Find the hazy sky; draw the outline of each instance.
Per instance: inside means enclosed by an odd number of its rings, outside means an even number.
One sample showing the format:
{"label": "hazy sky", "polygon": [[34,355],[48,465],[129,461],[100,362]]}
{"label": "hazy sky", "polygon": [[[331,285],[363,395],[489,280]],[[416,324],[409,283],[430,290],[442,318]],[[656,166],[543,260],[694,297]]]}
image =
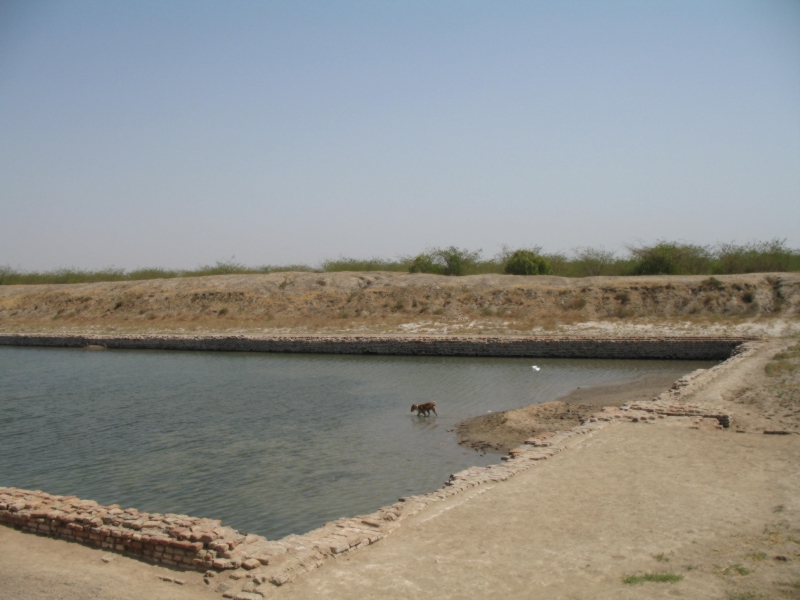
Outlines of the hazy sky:
{"label": "hazy sky", "polygon": [[495,254],[501,246],[541,245],[551,251],[589,245],[618,250],[626,243],[664,238],[705,244],[779,237],[800,248],[800,0],[409,1],[78,1],[0,0],[0,264],[25,269],[162,266],[186,268],[230,258],[251,265],[309,262],[342,256],[396,256],[452,244]]}

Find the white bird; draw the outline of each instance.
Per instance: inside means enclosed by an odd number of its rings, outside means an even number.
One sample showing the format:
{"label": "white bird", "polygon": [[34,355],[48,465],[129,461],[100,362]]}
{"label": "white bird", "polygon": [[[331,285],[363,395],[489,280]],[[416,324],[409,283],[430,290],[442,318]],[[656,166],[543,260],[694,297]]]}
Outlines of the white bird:
{"label": "white bird", "polygon": [[532,369],[537,372],[540,371],[540,367],[534,365],[533,367],[532,365]]}

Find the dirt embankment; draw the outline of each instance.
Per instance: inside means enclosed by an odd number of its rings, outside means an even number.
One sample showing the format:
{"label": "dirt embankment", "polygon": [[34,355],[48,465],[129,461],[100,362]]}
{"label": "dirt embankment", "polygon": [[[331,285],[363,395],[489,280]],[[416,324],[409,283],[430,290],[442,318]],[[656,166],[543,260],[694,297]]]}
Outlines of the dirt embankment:
{"label": "dirt embankment", "polygon": [[494,324],[509,333],[530,330],[532,326],[609,319],[618,320],[638,317],[740,319],[773,314],[794,319],[800,312],[800,274],[757,274],[722,276],[598,277],[579,279],[486,275],[462,277],[376,272],[368,273],[284,273],[66,285],[0,286],[0,331],[56,329],[160,330],[189,329],[218,330],[273,328],[301,328],[307,330],[379,330],[387,325],[415,323],[447,324],[467,321]]}

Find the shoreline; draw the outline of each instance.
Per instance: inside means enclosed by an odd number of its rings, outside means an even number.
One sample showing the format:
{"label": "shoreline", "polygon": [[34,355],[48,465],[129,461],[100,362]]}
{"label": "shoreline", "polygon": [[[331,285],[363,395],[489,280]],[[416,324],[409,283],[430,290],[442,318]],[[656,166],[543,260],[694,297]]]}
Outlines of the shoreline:
{"label": "shoreline", "polygon": [[[505,546],[485,546],[483,521],[492,522],[491,529],[503,525],[492,513],[484,514],[477,522],[463,513],[478,505],[490,508],[489,499],[521,498],[540,493],[536,483],[539,473],[553,473],[557,465],[570,464],[576,470],[586,449],[608,447],[610,451],[590,469],[587,482],[602,482],[607,471],[623,474],[640,467],[634,444],[627,453],[619,453],[612,446],[626,439],[637,439],[639,444],[647,444],[647,431],[659,432],[666,446],[651,459],[664,461],[645,473],[658,473],[658,465],[669,466],[674,459],[669,430],[679,434],[685,448],[678,447],[678,457],[684,451],[694,452],[702,437],[710,450],[714,448],[712,439],[717,437],[738,448],[743,442],[755,448],[781,440],[794,444],[794,435],[762,435],[768,433],[800,433],[796,417],[791,418],[777,407],[792,400],[762,389],[770,376],[769,365],[782,365],[780,355],[770,356],[788,345],[790,340],[761,340],[738,347],[727,360],[709,369],[695,371],[675,381],[671,387],[654,398],[636,398],[619,407],[612,406],[614,394],[627,387],[627,393],[649,395],[640,381],[574,390],[559,400],[566,408],[592,404],[596,411],[580,425],[565,432],[534,436],[502,458],[502,462],[484,467],[474,467],[452,475],[442,488],[424,495],[408,497],[368,515],[334,521],[301,536],[290,536],[268,544],[272,552],[265,563],[261,561],[250,570],[242,563],[236,566],[236,555],[246,560],[249,543],[226,550],[234,560],[228,571],[205,576],[205,586],[200,573],[185,573],[190,586],[195,579],[198,593],[222,592],[222,582],[227,586],[226,597],[256,598],[267,594],[286,595],[290,597],[318,597],[322,590],[338,590],[332,597],[358,597],[374,585],[389,586],[375,589],[389,590],[406,581],[426,581],[425,585],[435,586],[442,568],[450,578],[447,584],[448,593],[460,589],[473,590],[462,597],[481,597],[481,582],[471,583],[470,572],[501,581],[504,574],[494,572],[506,562],[500,562],[491,567],[482,568],[486,553],[482,548],[505,548]],[[625,555],[634,550],[644,555],[633,562],[622,555],[609,557],[606,550],[592,560],[604,564],[603,569],[613,572],[616,583],[609,598],[638,596],[619,596],[627,587],[620,587],[620,565],[633,565],[636,570],[647,568],[646,561],[665,549],[642,541],[641,532],[659,519],[660,499],[652,498],[640,506],[654,509],[645,517],[638,508],[619,509],[621,522],[635,524],[628,538],[618,544],[626,544]],[[475,568],[464,570],[463,565],[432,566],[436,576],[430,580],[427,567],[419,568],[419,544],[434,542],[443,548],[454,539],[463,540],[450,553],[476,549]],[[576,532],[566,538],[559,532],[554,539],[577,543],[587,539],[584,529],[594,527],[592,517],[584,511],[569,515],[568,522],[576,524]],[[686,481],[687,489],[705,484],[706,478],[702,470],[696,472],[690,459],[681,471],[674,472],[675,481]],[[786,509],[779,517],[794,519],[794,505],[777,498],[765,498],[758,500],[769,514]],[[710,582],[720,581],[716,566],[710,563],[698,569],[692,567],[691,577],[707,577]],[[374,549],[332,563],[329,559],[342,557],[357,549],[386,538],[396,532],[401,532]],[[559,490],[576,498],[581,497],[572,486],[570,473],[562,473]],[[521,538],[507,548],[515,556],[530,551]],[[526,533],[530,536],[547,536],[549,524],[546,520]],[[609,587],[611,580],[579,579],[585,585]],[[393,557],[379,574],[374,571],[373,562],[383,560],[387,555]],[[350,578],[361,571],[365,572],[368,587],[360,591],[361,581]],[[501,483],[533,467],[533,478],[528,474],[508,483]],[[725,469],[737,469],[740,458],[730,458]],[[691,560],[703,561],[713,548],[697,554]],[[680,552],[682,538],[675,534],[674,552]],[[547,563],[559,560],[543,547]],[[682,509],[687,517],[694,514],[695,504]],[[628,455],[632,457],[632,464],[623,468],[621,460]],[[451,529],[439,531],[432,523],[445,524]],[[426,542],[421,537],[425,531],[436,537]],[[757,481],[752,487],[752,495],[761,492]],[[524,520],[508,526],[516,529],[528,520]],[[772,469],[783,469],[785,464],[778,461]],[[731,562],[744,560],[738,555],[731,555]],[[381,584],[372,584],[374,575],[381,579]],[[563,585],[563,580],[554,580],[550,585]],[[670,501],[680,505],[680,495]],[[610,525],[609,535],[619,530]],[[526,562],[525,572],[534,573]],[[311,574],[326,563],[326,569]],[[740,493],[737,487],[727,494]],[[673,505],[669,503],[667,512],[672,513]],[[771,472],[755,469],[756,474]],[[720,470],[711,463],[715,474]],[[716,460],[726,459],[721,453]],[[121,555],[118,560],[131,560]],[[735,433],[750,433],[741,437]],[[430,525],[422,525],[436,518]],[[498,551],[490,550],[492,557]],[[549,566],[542,574],[550,572]]]}
{"label": "shoreline", "polygon": [[[293,580],[300,574],[321,567],[325,559],[336,558],[385,538],[399,529],[402,521],[415,515],[429,506],[486,483],[504,481],[565,449],[573,438],[594,435],[614,422],[613,418],[600,418],[598,414],[565,431],[547,433],[502,457],[503,462],[482,467],[473,467],[452,475],[443,488],[421,495],[407,497],[367,515],[338,519],[302,535],[291,535],[276,541],[269,541],[263,536],[242,534],[216,521],[185,516],[142,513],[132,508],[123,510],[119,505],[101,506],[90,500],[81,500],[73,496],[55,496],[39,491],[0,488],[0,523],[30,532],[89,545],[171,567],[199,571],[258,570],[270,586],[281,586]],[[710,369],[696,371],[681,378],[656,399],[676,401],[688,390],[696,389],[748,356],[757,345],[750,343],[727,360]],[[609,395],[617,385],[603,386]],[[701,413],[687,412],[681,416],[696,417]]]}
{"label": "shoreline", "polygon": [[686,360],[724,360],[730,357],[740,345],[759,338],[714,336],[694,337],[664,336],[616,337],[529,336],[389,335],[292,335],[270,336],[240,335],[66,335],[17,333],[0,335],[0,346],[35,347],[52,347],[205,351],[399,355],[559,358],[671,359]]}
{"label": "shoreline", "polygon": [[620,383],[604,384],[579,388],[551,401],[533,404],[496,413],[471,417],[456,423],[455,428],[458,444],[480,451],[504,453],[524,443],[526,439],[546,433],[573,428],[605,406],[617,407],[633,402],[652,399],[670,388],[677,381],[673,374],[655,374]]}

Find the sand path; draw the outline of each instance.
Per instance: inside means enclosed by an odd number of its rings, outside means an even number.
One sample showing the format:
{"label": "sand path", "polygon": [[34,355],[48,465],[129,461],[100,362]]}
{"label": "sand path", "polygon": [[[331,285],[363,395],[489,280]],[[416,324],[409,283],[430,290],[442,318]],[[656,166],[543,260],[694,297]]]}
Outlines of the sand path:
{"label": "sand path", "polygon": [[[0,597],[4,600],[82,600],[89,599],[116,600],[193,600],[221,598],[207,589],[200,572],[178,572],[145,563],[134,559],[65,541],[36,536],[0,526]],[[180,578],[184,585],[163,581],[160,577]],[[106,564],[102,558],[111,558]]]}
{"label": "sand path", "polygon": [[[800,582],[800,439],[796,436],[770,436],[693,430],[665,425],[619,424],[611,427],[550,460],[510,480],[452,499],[410,520],[398,534],[366,550],[330,564],[278,590],[275,597],[296,598],[633,598],[724,598],[726,591],[779,589],[798,592],[788,584]],[[623,584],[625,576],[649,572],[673,572],[685,578],[677,583]],[[741,576],[734,564],[752,572]],[[774,555],[788,556],[788,562],[776,561]],[[777,537],[763,533],[771,528],[777,531]]]}

